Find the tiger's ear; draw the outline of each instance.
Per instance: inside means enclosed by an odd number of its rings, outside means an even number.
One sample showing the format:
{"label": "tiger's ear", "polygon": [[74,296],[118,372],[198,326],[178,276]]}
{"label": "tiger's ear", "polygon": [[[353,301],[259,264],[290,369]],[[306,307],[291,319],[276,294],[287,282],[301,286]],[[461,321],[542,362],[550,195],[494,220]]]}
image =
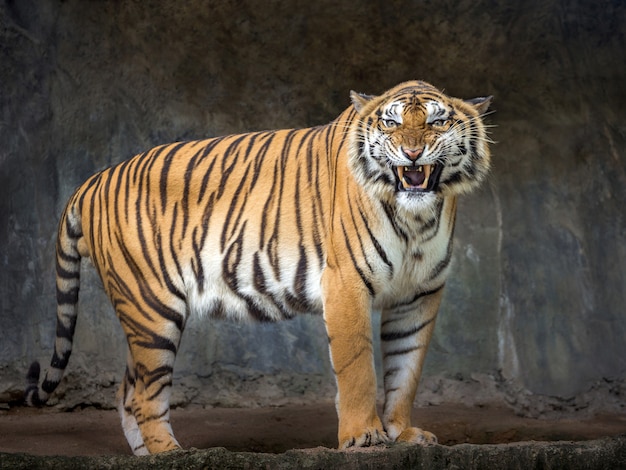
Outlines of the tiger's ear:
{"label": "tiger's ear", "polygon": [[484,114],[488,109],[493,99],[493,95],[489,95],[491,96],[472,98],[474,99],[463,100],[467,103],[471,105],[478,111],[480,115]]}
{"label": "tiger's ear", "polygon": [[362,111],[367,104],[373,99],[377,97],[373,95],[362,94],[364,93],[358,93],[354,91],[350,91],[350,97],[353,105],[359,114],[362,114]]}

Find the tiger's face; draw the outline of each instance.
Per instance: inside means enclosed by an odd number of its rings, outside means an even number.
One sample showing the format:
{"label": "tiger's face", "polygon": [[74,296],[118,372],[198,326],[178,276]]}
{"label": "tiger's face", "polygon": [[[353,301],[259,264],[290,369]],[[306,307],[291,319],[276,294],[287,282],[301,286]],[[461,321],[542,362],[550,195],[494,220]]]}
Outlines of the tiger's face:
{"label": "tiger's face", "polygon": [[488,138],[480,116],[488,109],[491,97],[466,101],[446,96],[425,82],[406,82],[378,97],[362,95],[352,92],[352,101],[360,117],[360,122],[353,137],[352,168],[358,181],[378,197],[389,202],[395,201],[397,205],[411,211],[417,211],[430,207],[442,196],[459,194],[469,191],[479,184],[488,172],[490,165]]}

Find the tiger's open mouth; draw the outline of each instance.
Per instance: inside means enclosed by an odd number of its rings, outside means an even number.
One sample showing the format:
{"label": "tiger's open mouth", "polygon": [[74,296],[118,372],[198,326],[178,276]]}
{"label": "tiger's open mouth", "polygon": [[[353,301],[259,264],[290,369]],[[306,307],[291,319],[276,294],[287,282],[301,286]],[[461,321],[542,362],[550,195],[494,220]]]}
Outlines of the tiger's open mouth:
{"label": "tiger's open mouth", "polygon": [[423,192],[434,191],[438,188],[439,181],[443,167],[439,162],[431,165],[403,166],[392,167],[397,179],[397,188],[399,191],[418,192]]}

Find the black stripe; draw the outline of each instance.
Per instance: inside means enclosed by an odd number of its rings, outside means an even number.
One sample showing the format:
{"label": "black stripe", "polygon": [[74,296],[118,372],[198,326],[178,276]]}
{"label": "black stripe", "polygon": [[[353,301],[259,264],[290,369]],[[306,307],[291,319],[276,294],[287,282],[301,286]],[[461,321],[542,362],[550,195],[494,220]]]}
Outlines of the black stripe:
{"label": "black stripe", "polygon": [[436,214],[432,220],[424,224],[424,227],[420,230],[420,234],[425,234],[428,229],[434,227],[434,231],[428,237],[424,238],[422,242],[425,243],[431,240],[437,236],[439,232],[442,219],[442,213],[444,206],[444,199],[437,200]]}
{"label": "black stripe", "polygon": [[198,290],[201,294],[204,290],[204,285],[205,279],[204,272],[204,268],[202,260],[201,253],[202,244],[197,242],[197,231],[198,227],[194,227],[192,234],[192,248],[194,252],[194,259],[191,260],[192,269],[195,277]]}
{"label": "black stripe", "polygon": [[[131,331],[127,334],[129,343],[148,349],[155,349],[171,351],[176,354],[177,350],[177,346],[174,342],[167,338],[158,334],[148,326],[141,323],[131,316],[127,314],[123,315],[120,315],[120,322]],[[117,314],[122,313],[120,309]]]}
{"label": "black stripe", "polygon": [[324,219],[323,215],[321,214],[322,208],[317,208],[321,206],[321,201],[318,200],[319,205],[314,203],[315,201],[312,202],[311,211],[312,219],[312,232],[313,244],[316,251],[318,262],[321,268],[324,264],[324,259],[325,257],[322,244],[322,237],[319,225],[320,225],[320,219],[322,222],[322,231],[324,231],[325,227],[323,223]]}
{"label": "black stripe", "polygon": [[297,297],[302,298],[306,298],[306,285],[308,269],[308,263],[306,254],[306,250],[304,245],[300,244],[299,251],[299,258],[296,270],[294,286],[294,291]]}
{"label": "black stripe", "polygon": [[[256,132],[252,133],[246,134],[247,140],[247,144],[245,148],[242,153],[244,158],[243,159],[244,162],[248,161],[248,160],[252,154],[252,149],[255,145],[258,140],[267,134],[267,132]],[[254,155],[255,163],[262,164],[262,157],[260,162],[256,159],[260,156],[259,152],[255,152]]]}
{"label": "black stripe", "polygon": [[[276,136],[276,131],[271,131],[267,132],[259,133],[259,140],[264,141],[261,146],[261,151],[254,153],[255,161],[255,175],[258,175],[261,169],[262,165],[265,161],[264,158],[257,160],[257,155],[265,155],[268,151]],[[251,144],[249,147],[249,151],[253,150]],[[246,156],[249,157],[249,155]]]}
{"label": "black stripe", "polygon": [[271,202],[274,198],[276,191],[276,187],[278,168],[277,162],[274,166],[273,178],[272,179],[272,184],[268,192],[268,196],[264,204],[262,215],[261,225],[260,229],[259,246],[260,249],[263,249],[265,242],[265,229],[268,224],[267,220],[269,216],[269,206]]}
{"label": "black stripe", "polygon": [[[146,209],[148,212],[148,217],[150,217],[149,205],[150,203],[150,183],[149,179],[146,175],[146,165],[143,165],[142,167],[137,189],[137,196],[135,202],[135,210],[137,233],[138,240],[140,245],[143,257],[154,278],[158,279],[159,276],[151,259],[148,244],[144,230],[144,223],[142,213],[142,196],[145,195],[146,205]],[[137,265],[132,258],[126,247],[129,246],[121,239],[121,235],[119,232],[116,236],[118,240],[119,247],[123,250],[127,262],[132,269],[136,278],[141,279],[146,275],[140,271]],[[144,189],[144,182],[146,186]]]}
{"label": "black stripe", "polygon": [[238,288],[237,269],[241,261],[243,249],[243,237],[246,224],[245,222],[238,236],[230,245],[224,254],[222,264],[222,276],[225,282],[233,292],[238,293]]}
{"label": "black stripe", "polygon": [[[267,288],[266,278],[262,268],[260,262],[259,252],[255,252],[253,256],[253,281],[255,289],[258,293],[263,295],[267,298],[272,301],[276,308],[278,310],[282,311],[281,305],[280,305],[278,300]],[[265,321],[269,320],[269,318],[265,318]]]}
{"label": "black stripe", "polygon": [[138,174],[145,161],[149,158],[150,152],[154,151],[154,149],[150,150],[152,151],[145,152],[139,155],[132,159],[133,164],[131,170],[132,168],[132,176],[129,169],[129,176],[133,184],[137,183]]}
{"label": "black stripe", "polygon": [[[313,194],[311,201],[312,233],[313,243],[315,247],[320,268],[324,265],[324,256],[322,244],[322,235],[326,230],[326,214],[324,214],[323,198],[322,197],[320,166],[323,162],[323,157],[319,152],[321,137],[326,136],[329,132],[329,126],[323,126],[316,129],[316,134],[312,136],[309,151],[312,158],[313,152],[313,145],[314,141],[319,144],[315,147],[316,149],[315,158],[311,159],[315,170],[314,174],[308,173],[309,181],[309,189]],[[331,176],[324,172],[324,177]],[[324,182],[325,188],[327,188],[325,180]]]}
{"label": "black stripe", "polygon": [[407,232],[402,229],[398,224],[393,207],[384,201],[380,201],[387,219],[393,228],[395,233],[406,243],[409,239]]}
{"label": "black stripe", "polygon": [[389,272],[390,278],[393,274],[393,265],[389,260],[385,251],[379,242],[370,229],[366,215],[363,210],[359,204],[359,213],[371,241],[374,247],[382,261],[389,267]]}
{"label": "black stripe", "polygon": [[[399,368],[389,368],[388,370],[387,368],[383,377],[385,381],[390,377],[394,375],[402,369]],[[386,390],[386,394],[389,391],[391,390]]]}
{"label": "black stripe", "polygon": [[[284,295],[285,303],[289,312],[294,312],[305,313],[311,310],[310,304],[307,302],[306,298],[294,296],[294,295],[287,291]],[[281,314],[282,312],[284,318],[291,318],[291,315],[285,315],[285,309],[281,309]]]}
{"label": "black stripe", "polygon": [[[131,184],[131,177],[130,173],[133,167],[130,163],[124,174],[125,185],[124,200],[124,208],[123,215],[124,213],[126,223],[129,223],[131,196],[130,186]],[[136,168],[137,164],[135,163],[134,167]]]}
{"label": "black stripe", "polygon": [[[254,170],[249,190],[251,192],[256,185],[258,181],[260,181],[259,175],[264,167],[269,149],[271,145],[274,140],[276,133],[274,132],[269,133],[259,134],[261,138],[265,137],[266,141],[262,143],[260,149],[254,153]],[[248,156],[252,149],[252,145],[249,145],[245,156],[247,160]]]}
{"label": "black stripe", "polygon": [[[110,192],[111,181],[113,180],[114,173],[110,172],[107,177],[106,186],[105,190],[103,191],[103,195],[106,202],[101,208],[101,211],[107,211],[107,225],[108,246],[113,242],[115,229],[120,225],[116,223],[118,211],[118,194]],[[113,201],[112,204],[113,208],[113,215],[109,215],[110,207],[108,203],[110,197]],[[103,217],[100,217],[102,225]],[[101,237],[105,237],[103,233]],[[97,246],[105,246],[100,244]],[[119,175],[117,177],[119,180]]]}
{"label": "black stripe", "polygon": [[280,182],[276,192],[278,198],[276,205],[275,219],[273,223],[273,231],[268,240],[267,245],[267,253],[276,278],[280,280],[279,239],[279,229],[281,222],[282,199],[284,192],[284,175],[280,168],[277,168],[279,173],[279,178]]}
{"label": "black stripe", "polygon": [[71,348],[63,352],[59,355],[55,348],[51,361],[51,367],[59,369],[65,369],[69,361],[70,356],[72,352]]}
{"label": "black stripe", "polygon": [[71,342],[73,338],[75,332],[76,324],[76,319],[77,319],[76,315],[72,315],[65,318],[69,318],[69,326],[66,327],[63,323],[58,317],[57,319],[55,332],[56,338],[63,338],[68,340]]}
{"label": "black stripe", "polygon": [[[114,264],[110,253],[106,253],[106,264],[112,268],[107,269],[106,274],[102,279],[107,279],[107,290],[113,297],[112,303],[117,313],[119,305],[125,304],[127,300],[133,303],[139,312],[139,307],[136,302],[133,293],[127,283],[117,273],[112,267]],[[119,298],[116,298],[114,294],[119,294]]]}
{"label": "black stripe", "polygon": [[448,185],[450,185],[458,183],[463,179],[463,175],[459,170],[451,175],[445,180],[444,179],[441,183]]}
{"label": "black stripe", "polygon": [[198,240],[198,226],[195,227],[192,233],[192,246],[195,258],[191,260],[194,273],[199,291],[200,292],[204,292],[204,283],[205,279],[204,272],[204,266],[202,260],[201,251],[205,244],[208,233],[210,217],[211,217],[213,209],[215,197],[215,193],[212,193],[205,205],[203,213],[202,222],[200,227],[201,233]]}
{"label": "black stripe", "polygon": [[159,335],[154,332],[151,332],[148,337],[142,340],[134,340],[132,344],[148,349],[168,350],[176,354],[177,350],[177,344],[166,337]]}
{"label": "black stripe", "polygon": [[298,149],[298,153],[306,140],[307,143],[306,160],[307,180],[310,185],[313,181],[313,170],[317,163],[318,165],[317,159],[313,158],[314,150],[314,144],[318,138],[320,133],[328,130],[328,126],[322,126],[313,128],[303,137],[300,145]]}
{"label": "black stripe", "polygon": [[181,199],[182,222],[181,239],[185,239],[185,237],[189,222],[189,200],[191,181],[194,174],[194,170],[200,157],[201,151],[201,149],[192,156],[189,160],[184,174],[183,185],[183,193]]}
{"label": "black stripe", "polygon": [[466,174],[470,179],[474,179],[476,175],[476,167],[471,162],[463,165],[463,169],[465,170]]}
{"label": "black stripe", "polygon": [[77,263],[81,261],[81,258],[79,254],[73,255],[75,254],[70,254],[63,251],[62,246],[58,245],[57,244],[56,251],[57,258],[62,260],[68,263]]}
{"label": "black stripe", "polygon": [[[162,277],[168,290],[175,296],[184,302],[186,302],[186,296],[175,286],[173,281],[168,271],[168,265],[165,260],[164,255],[164,250],[162,244],[162,237],[160,232],[157,232],[155,236],[155,242],[159,265],[162,275]],[[177,266],[180,273],[180,267],[177,260],[176,254],[174,252],[173,257],[174,262]]]}
{"label": "black stripe", "polygon": [[232,216],[236,214],[235,220],[230,231],[230,237],[232,237],[237,229],[244,212],[243,207],[237,212],[235,209],[241,195],[245,201],[247,194],[242,191],[242,189],[246,182],[250,168],[248,165],[243,176],[240,180],[236,189],[233,194],[233,196],[230,201],[230,205],[223,223],[220,241],[220,251],[224,251],[227,239],[227,232],[231,223]]}
{"label": "black stripe", "polygon": [[413,346],[415,347],[410,347],[398,350],[385,352],[384,355],[386,357],[397,355],[403,355],[408,354],[417,350],[421,349],[421,347],[419,346]]}
{"label": "black stripe", "polygon": [[[386,173],[385,173],[380,172],[375,178],[373,178],[373,183],[371,184],[376,184],[381,183],[386,185],[395,186],[395,182],[393,178]],[[373,173],[372,176],[373,177]]]}
{"label": "black stripe", "polygon": [[[137,424],[139,425],[143,425],[143,424],[148,422],[160,420],[165,416],[168,414],[169,410],[169,408],[158,415],[154,415],[148,416],[139,415],[137,418]],[[162,442],[157,439],[153,437],[150,440],[150,442]],[[139,448],[143,446],[138,447]]]}
{"label": "black stripe", "polygon": [[[209,180],[213,173],[213,170],[218,160],[217,156],[215,155],[204,174],[200,187],[198,194],[197,202],[198,204],[201,202],[208,187]],[[213,139],[210,143],[206,148],[201,159],[206,158],[212,151],[217,144],[223,140],[221,139]],[[191,173],[189,176],[191,177]]]}
{"label": "black stripe", "polygon": [[154,399],[163,392],[163,390],[167,389],[171,387],[173,383],[171,379],[170,380],[162,383],[160,385],[155,391],[148,396],[147,395],[146,400],[150,401]]}
{"label": "black stripe", "polygon": [[[409,307],[421,298],[434,294],[438,292],[445,287],[445,282],[439,286],[431,290],[422,292],[421,291],[417,293],[409,300],[405,302],[396,303],[391,307],[387,310],[392,311],[396,309]],[[383,322],[381,326],[385,324],[387,322]]]}
{"label": "black stripe", "polygon": [[273,321],[274,319],[259,307],[252,298],[242,294],[239,290],[237,275],[237,271],[241,261],[243,248],[243,243],[245,232],[246,222],[244,222],[238,236],[228,248],[224,256],[222,264],[222,277],[233,293],[246,302],[248,314],[258,321],[263,322]]}
{"label": "black stripe", "polygon": [[294,209],[296,221],[296,227],[301,243],[303,239],[303,231],[301,211],[300,196],[300,165],[298,165],[296,171],[295,179],[294,198]]}
{"label": "black stripe", "polygon": [[[75,270],[67,270],[62,267],[58,261],[56,264],[56,276],[65,280],[75,280],[80,278],[80,265],[77,265],[79,269]],[[81,261],[79,257],[77,261]]]}
{"label": "black stripe", "polygon": [[124,380],[122,384],[123,389],[122,394],[125,400],[127,398],[126,394],[128,390],[128,386],[132,386],[131,387],[135,385],[135,378],[129,367],[127,366],[125,371]]}
{"label": "black stripe", "polygon": [[[176,325],[179,330],[182,330],[184,323],[184,318],[180,313],[164,304],[150,288],[145,276],[141,271],[132,256],[128,251],[127,246],[121,238],[121,234],[117,234],[119,248],[127,264],[133,273],[134,276],[137,281],[137,285],[142,299],[151,310],[167,320],[171,321]],[[126,295],[130,299],[135,299],[129,290]],[[110,276],[112,271],[109,271]],[[116,273],[116,278],[119,278]],[[150,318],[148,315],[146,318]]]}
{"label": "black stripe", "polygon": [[453,251],[453,242],[454,222],[453,225],[446,249],[446,254],[444,258],[440,261],[430,273],[429,281],[430,280],[434,279],[442,273],[450,263],[452,257]]}
{"label": "black stripe", "polygon": [[168,178],[170,169],[175,156],[181,148],[187,145],[186,141],[174,145],[168,146],[169,151],[163,158],[163,164],[161,170],[159,186],[159,190],[161,202],[161,213],[165,214],[167,207],[167,200]]}
{"label": "black stripe", "polygon": [[264,273],[260,265],[259,252],[255,252],[253,256],[253,281],[255,289],[259,292],[265,294],[267,291],[267,287]]}
{"label": "black stripe", "polygon": [[433,317],[410,329],[405,331],[391,332],[383,332],[380,337],[382,341],[387,342],[406,338],[415,335],[434,320],[434,317]]}
{"label": "black stripe", "polygon": [[[438,213],[437,214],[426,221],[421,221],[419,233],[422,235],[426,232],[434,227],[438,227],[439,225],[440,218],[441,204],[438,209]],[[436,228],[434,234],[436,235],[438,231]]]}
{"label": "black stripe", "polygon": [[65,223],[66,227],[66,231],[67,237],[68,237],[72,239],[77,239],[81,237],[82,237],[82,231],[72,225],[69,214],[67,212],[66,214]]}
{"label": "black stripe", "polygon": [[[115,226],[120,226],[121,219],[119,214],[120,208],[120,202],[124,202],[125,211],[124,213],[127,219],[128,215],[128,200],[129,196],[128,185],[128,168],[132,160],[126,160],[116,166],[117,173],[115,189],[114,190],[115,197],[114,216]],[[122,192],[122,183],[125,183],[126,187],[124,192]]]}
{"label": "black stripe", "polygon": [[[109,195],[102,189],[109,179],[103,172],[103,177],[96,190],[98,198],[94,199],[97,205],[91,210],[95,213],[101,212],[99,213],[105,214],[108,207],[108,199]],[[96,217],[97,223],[97,228],[95,232],[92,232],[92,244],[96,247],[102,247],[106,246],[104,240],[104,234],[103,225],[108,219],[107,215]]]}
{"label": "black stripe", "polygon": [[56,297],[57,305],[75,305],[78,301],[79,291],[79,287],[78,286],[71,288],[67,291],[63,291],[57,287],[56,292]]}
{"label": "black stripe", "polygon": [[375,296],[375,291],[369,279],[365,275],[365,274],[359,266],[356,259],[345,227],[343,221],[341,221],[341,224],[343,232],[347,250],[349,254],[355,269],[361,278],[364,284],[367,288],[371,296]]}
{"label": "black stripe", "polygon": [[33,361],[30,366],[27,373],[27,382],[29,385],[33,385],[37,386],[40,377],[41,367],[38,361]]}
{"label": "black stripe", "polygon": [[[271,322],[275,321],[275,319],[257,306],[253,299],[246,296],[240,294],[239,296],[245,301],[247,305],[248,313],[251,316],[257,321],[264,323]],[[282,318],[285,319],[285,317]]]}
{"label": "black stripe", "polygon": [[234,151],[239,144],[248,134],[241,134],[243,135],[231,137],[232,141],[223,154],[221,161],[221,178],[217,194],[217,198],[220,199],[223,195],[228,185],[228,180],[231,174],[238,164],[239,157],[239,153]]}
{"label": "black stripe", "polygon": [[[118,180],[120,176],[116,176],[116,172],[120,171],[119,167],[115,166],[107,170],[103,177],[105,180],[101,193],[101,207],[100,212],[110,209],[109,204],[110,197],[114,199],[112,205],[115,213],[117,213],[117,200],[118,194],[112,192],[111,187],[114,175]],[[107,223],[106,224],[108,240],[109,245],[113,240],[112,231],[116,226],[110,219],[108,213],[106,218],[100,216],[100,229],[98,246],[105,246],[103,241],[104,235],[102,231],[102,226],[106,219]]]}
{"label": "black stripe", "polygon": [[[349,205],[349,212],[351,217],[352,225],[354,229],[354,232],[358,240],[361,252],[362,258],[365,262],[367,266],[368,271],[372,273],[375,272],[367,257],[367,254],[364,246],[363,239],[359,230],[357,230],[357,226],[353,209],[353,205]],[[351,199],[349,194],[347,198]]]}
{"label": "black stripe", "polygon": [[[176,248],[174,245],[176,239],[175,234],[175,230],[178,225],[178,212],[179,204],[175,203],[173,211],[172,218],[168,240],[169,242],[168,249],[169,247],[169,253],[174,264],[176,268],[176,272],[180,280],[183,276],[182,269],[180,265],[179,258]],[[184,294],[182,298],[186,299]]]}
{"label": "black stripe", "polygon": [[[345,363],[341,369],[336,369],[334,374],[338,376],[346,370],[350,369],[351,366],[364,354],[371,354],[372,350],[372,342],[370,338],[361,336],[361,339],[366,339],[366,345],[365,345],[359,349],[354,351],[350,359]],[[353,341],[356,339],[354,337]]]}
{"label": "black stripe", "polygon": [[[100,173],[99,176],[94,182],[93,189],[91,194],[91,198],[89,202],[90,207],[95,208],[96,206],[96,197],[98,193],[100,188],[102,175]],[[94,234],[98,232],[97,231],[95,226],[96,220],[101,218],[91,217],[89,219],[90,233]],[[98,271],[99,265],[98,260],[95,255],[92,260],[92,261]],[[66,221],[67,224],[67,218]]]}
{"label": "black stripe", "polygon": [[149,287],[147,283],[145,281],[141,282],[138,282],[140,293],[143,299],[150,308],[156,313],[165,319],[174,323],[179,331],[182,331],[184,324],[184,317],[177,311],[163,303]]}
{"label": "black stripe", "polygon": [[[155,369],[148,371],[143,372],[142,376],[142,380],[146,388],[150,387],[151,385],[165,377],[173,375],[173,367],[169,365],[161,365]],[[153,398],[157,394],[153,394],[149,399],[149,400]],[[171,379],[169,383],[171,386]]]}
{"label": "black stripe", "polygon": [[[41,390],[42,390],[48,394],[50,394],[56,389],[60,382],[58,381],[53,381],[46,379],[44,379],[41,386]],[[63,369],[66,367],[62,367]]]}

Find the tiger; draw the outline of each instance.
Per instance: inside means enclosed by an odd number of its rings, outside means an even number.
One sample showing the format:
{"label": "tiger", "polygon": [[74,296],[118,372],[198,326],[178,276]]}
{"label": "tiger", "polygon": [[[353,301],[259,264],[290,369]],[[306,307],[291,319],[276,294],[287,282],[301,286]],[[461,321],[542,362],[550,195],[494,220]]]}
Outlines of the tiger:
{"label": "tiger", "polygon": [[[306,313],[322,316],[327,334],[331,366],[336,385],[337,438],[339,449],[405,442],[427,445],[438,442],[434,434],[412,425],[412,407],[450,266],[458,196],[478,187],[490,170],[490,143],[484,118],[492,100],[491,96],[467,100],[451,97],[424,81],[406,81],[377,96],[350,91],[351,105],[330,123],[309,128],[261,131],[162,145],[94,174],[71,195],[60,218],[56,246],[56,333],[53,356],[40,386],[40,363],[33,361],[27,374],[25,403],[42,407],[60,382],[70,358],[77,317],[81,258],[90,258],[126,335],[128,346],[126,368],[116,398],[124,434],[134,454],[143,455],[181,449],[171,427],[169,406],[175,359],[186,322],[193,315],[240,321],[275,322]],[[377,392],[371,312],[380,312],[380,344],[382,349],[384,405],[380,416],[377,410]]]}

